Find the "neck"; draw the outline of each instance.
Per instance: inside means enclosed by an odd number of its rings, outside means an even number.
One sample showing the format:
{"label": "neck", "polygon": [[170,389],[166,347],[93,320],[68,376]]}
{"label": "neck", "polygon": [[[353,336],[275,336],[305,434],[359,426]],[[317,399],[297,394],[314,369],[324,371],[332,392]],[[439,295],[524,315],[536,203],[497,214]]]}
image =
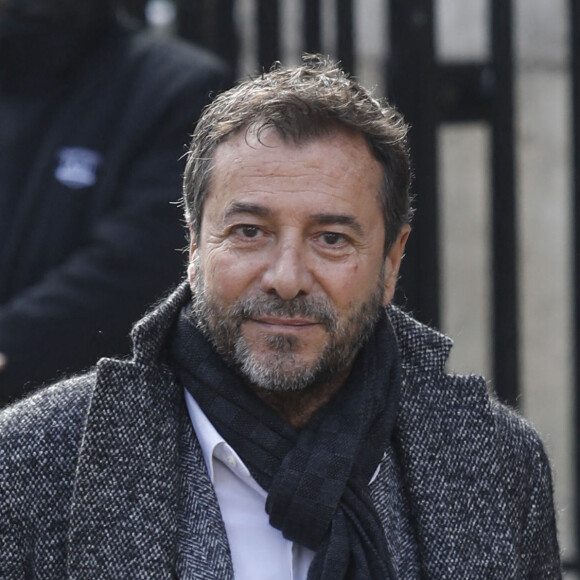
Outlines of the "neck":
{"label": "neck", "polygon": [[293,391],[274,391],[260,388],[253,386],[251,387],[258,397],[275,410],[280,417],[297,429],[303,428],[318,410],[331,400],[343,385],[350,370],[348,369],[332,380],[323,383],[312,385],[305,389]]}

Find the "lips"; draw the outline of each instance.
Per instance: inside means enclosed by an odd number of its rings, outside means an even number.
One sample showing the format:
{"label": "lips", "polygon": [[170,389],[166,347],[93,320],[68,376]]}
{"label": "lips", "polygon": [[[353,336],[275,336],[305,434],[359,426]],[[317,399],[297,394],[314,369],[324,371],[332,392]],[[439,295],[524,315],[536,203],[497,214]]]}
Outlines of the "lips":
{"label": "lips", "polygon": [[320,324],[319,322],[307,319],[299,318],[291,318],[269,317],[261,317],[256,319],[251,319],[251,321],[261,324],[279,327],[285,327],[294,328],[307,327],[316,325]]}

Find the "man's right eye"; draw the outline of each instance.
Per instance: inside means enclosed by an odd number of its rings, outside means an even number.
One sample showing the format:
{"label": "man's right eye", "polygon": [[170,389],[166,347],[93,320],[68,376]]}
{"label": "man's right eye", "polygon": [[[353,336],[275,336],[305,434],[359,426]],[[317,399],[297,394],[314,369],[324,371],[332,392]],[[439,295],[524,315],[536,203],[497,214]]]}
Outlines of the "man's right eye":
{"label": "man's right eye", "polygon": [[255,238],[259,236],[262,232],[260,228],[256,226],[250,225],[241,225],[234,228],[234,232],[242,237],[247,238]]}

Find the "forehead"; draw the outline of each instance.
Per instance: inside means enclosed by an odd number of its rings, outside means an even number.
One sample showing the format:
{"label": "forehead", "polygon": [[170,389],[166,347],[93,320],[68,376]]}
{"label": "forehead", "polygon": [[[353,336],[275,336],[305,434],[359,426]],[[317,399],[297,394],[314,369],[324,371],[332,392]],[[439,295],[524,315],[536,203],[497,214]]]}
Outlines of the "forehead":
{"label": "forehead", "polygon": [[218,146],[215,153],[207,201],[224,202],[233,197],[281,194],[277,196],[280,201],[291,201],[303,195],[311,196],[312,200],[324,204],[336,203],[356,205],[371,203],[376,211],[383,180],[383,170],[381,165],[373,156],[364,137],[357,132],[340,129],[303,143],[285,142],[273,129],[262,131],[259,136],[254,132],[236,134]]}

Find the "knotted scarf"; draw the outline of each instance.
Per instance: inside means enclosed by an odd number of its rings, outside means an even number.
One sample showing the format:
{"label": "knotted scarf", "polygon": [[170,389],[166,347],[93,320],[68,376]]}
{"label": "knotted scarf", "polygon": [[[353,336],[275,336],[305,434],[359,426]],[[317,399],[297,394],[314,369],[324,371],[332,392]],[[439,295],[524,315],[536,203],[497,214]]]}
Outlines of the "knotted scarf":
{"label": "knotted scarf", "polygon": [[386,313],[382,313],[375,331],[357,355],[347,381],[329,402],[316,412],[304,428],[298,430],[284,420],[255,394],[232,368],[228,367],[196,327],[190,315],[183,309],[176,324],[170,344],[171,363],[182,385],[190,392],[221,436],[235,449],[259,484],[268,492],[266,507],[271,525],[282,531],[284,537],[316,551],[307,580],[386,580],[395,578],[384,530],[372,503],[368,485],[390,443],[396,417],[401,383],[401,373],[397,341]]}

